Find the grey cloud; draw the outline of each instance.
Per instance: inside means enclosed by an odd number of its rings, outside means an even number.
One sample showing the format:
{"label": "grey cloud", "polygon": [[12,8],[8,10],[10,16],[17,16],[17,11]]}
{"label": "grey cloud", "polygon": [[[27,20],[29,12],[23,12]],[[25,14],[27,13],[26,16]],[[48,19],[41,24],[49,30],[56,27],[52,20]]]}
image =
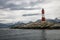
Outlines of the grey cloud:
{"label": "grey cloud", "polygon": [[17,19],[13,17],[3,17],[1,18],[0,19]]}
{"label": "grey cloud", "polygon": [[6,16],[4,14],[0,13],[0,16]]}
{"label": "grey cloud", "polygon": [[16,19],[16,17],[14,16],[9,16],[5,17],[1,17],[0,19]]}
{"label": "grey cloud", "polygon": [[4,20],[0,20],[0,22],[6,21]]}
{"label": "grey cloud", "polygon": [[35,13],[37,14],[24,14],[21,16],[30,16],[39,15],[39,13]]}
{"label": "grey cloud", "polygon": [[34,5],[39,4],[43,2],[44,2],[44,0],[40,1],[40,0],[35,1],[37,2],[30,2],[31,7],[32,6],[36,6]]}
{"label": "grey cloud", "polygon": [[13,8],[10,10],[35,10],[40,9],[42,8]]}
{"label": "grey cloud", "polygon": [[[19,1],[23,3],[19,4],[20,5],[15,4],[15,2],[13,4],[12,1],[12,0],[4,0],[0,0],[0,9],[3,9],[10,8],[10,10],[29,10],[40,9],[38,8],[26,8],[24,7],[32,6],[32,7],[36,5],[37,4],[41,3],[43,0],[40,2],[40,0],[37,0],[36,2],[32,2],[32,0],[29,4],[25,2],[23,2],[21,1],[25,1],[24,0],[20,1],[20,0]],[[18,0],[13,0],[14,1],[18,1]],[[11,3],[9,3],[10,1],[11,1]]]}
{"label": "grey cloud", "polygon": [[7,1],[8,3],[8,0],[0,0],[0,7],[3,7],[3,9],[6,4]]}

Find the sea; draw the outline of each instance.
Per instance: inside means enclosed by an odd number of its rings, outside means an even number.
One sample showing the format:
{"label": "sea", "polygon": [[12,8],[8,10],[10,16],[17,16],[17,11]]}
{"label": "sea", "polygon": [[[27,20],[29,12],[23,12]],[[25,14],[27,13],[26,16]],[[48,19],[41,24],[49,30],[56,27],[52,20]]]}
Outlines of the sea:
{"label": "sea", "polygon": [[14,29],[4,28],[0,28],[0,40],[60,40],[60,30],[53,30],[41,29]]}

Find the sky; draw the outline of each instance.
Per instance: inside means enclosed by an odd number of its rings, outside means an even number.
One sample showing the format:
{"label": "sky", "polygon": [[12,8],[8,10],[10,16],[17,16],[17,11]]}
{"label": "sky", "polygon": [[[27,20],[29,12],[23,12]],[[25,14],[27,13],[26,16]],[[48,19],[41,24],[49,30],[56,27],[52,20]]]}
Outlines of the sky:
{"label": "sky", "polygon": [[[41,19],[41,10],[43,7],[45,11],[45,15],[46,19],[52,19],[59,18],[60,20],[60,0],[0,0],[0,23],[14,23],[20,21],[22,22],[35,21],[38,19]],[[29,15],[27,16],[22,16],[24,15]]]}

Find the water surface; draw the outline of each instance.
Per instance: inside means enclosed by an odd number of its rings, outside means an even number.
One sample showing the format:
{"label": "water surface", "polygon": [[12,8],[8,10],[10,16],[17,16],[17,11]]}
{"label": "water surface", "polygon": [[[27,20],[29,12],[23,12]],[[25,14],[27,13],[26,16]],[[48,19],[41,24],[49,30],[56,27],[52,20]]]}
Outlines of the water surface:
{"label": "water surface", "polygon": [[0,40],[60,40],[60,30],[43,30],[31,29],[10,29],[6,28],[8,29],[5,28],[4,29],[0,29]]}

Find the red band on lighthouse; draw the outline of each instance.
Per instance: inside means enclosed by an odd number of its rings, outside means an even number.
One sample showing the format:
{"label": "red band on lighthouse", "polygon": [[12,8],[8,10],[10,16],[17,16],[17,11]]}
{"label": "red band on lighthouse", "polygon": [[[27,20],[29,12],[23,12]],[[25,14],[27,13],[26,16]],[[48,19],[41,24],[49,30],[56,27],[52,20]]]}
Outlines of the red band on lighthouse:
{"label": "red band on lighthouse", "polygon": [[44,9],[42,9],[42,14],[44,14]]}

